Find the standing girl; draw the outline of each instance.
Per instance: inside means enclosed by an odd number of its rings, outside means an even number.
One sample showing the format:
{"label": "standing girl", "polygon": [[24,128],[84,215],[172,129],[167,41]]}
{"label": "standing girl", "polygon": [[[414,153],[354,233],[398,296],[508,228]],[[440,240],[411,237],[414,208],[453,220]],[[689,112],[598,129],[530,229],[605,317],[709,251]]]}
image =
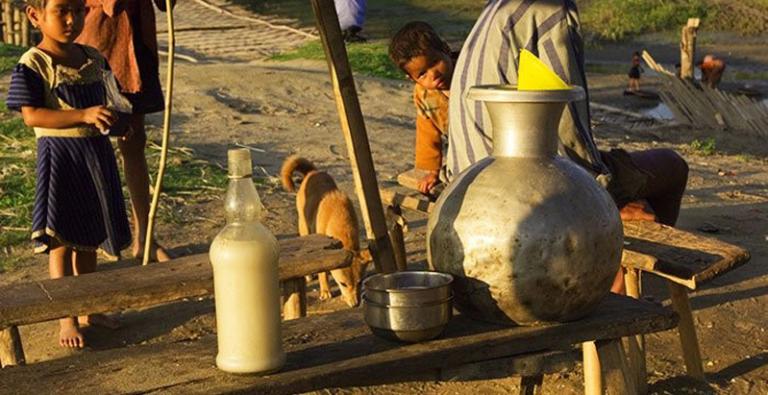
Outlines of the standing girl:
{"label": "standing girl", "polygon": [[[13,71],[7,101],[7,107],[21,112],[26,125],[34,127],[37,143],[36,193],[33,213],[32,232],[36,252],[49,253],[49,271],[51,279],[92,272],[96,269],[96,250],[100,247],[115,256],[130,243],[130,234],[115,156],[107,133],[116,120],[116,114],[106,107],[105,77],[111,77],[104,60],[95,49],[73,43],[84,25],[85,6],[83,0],[27,0],[27,17],[42,33],[42,41],[23,55]],[[60,344],[65,347],[84,347],[84,338],[74,317],[60,319]],[[104,324],[105,317],[99,316]]]}

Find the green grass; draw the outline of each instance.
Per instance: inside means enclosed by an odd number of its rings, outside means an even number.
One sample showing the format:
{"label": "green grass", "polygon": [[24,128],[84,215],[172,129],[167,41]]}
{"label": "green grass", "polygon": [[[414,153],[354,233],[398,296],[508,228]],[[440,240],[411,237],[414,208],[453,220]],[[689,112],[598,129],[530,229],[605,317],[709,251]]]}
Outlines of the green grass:
{"label": "green grass", "polygon": [[0,74],[3,74],[12,69],[17,62],[19,57],[27,50],[25,48],[12,45],[4,44],[0,43]]}
{"label": "green grass", "polygon": [[612,41],[621,40],[633,35],[644,33],[663,31],[681,27],[691,17],[701,17],[706,18],[708,9],[706,0],[658,0],[654,1],[644,0],[590,0],[581,9],[581,20],[586,31],[600,39]]}
{"label": "green grass", "polygon": [[[347,45],[347,49],[350,66],[354,72],[360,73],[364,75],[371,76],[394,79],[405,79],[405,74],[395,66],[388,57],[386,44],[382,42],[374,42],[372,43],[353,43]],[[284,61],[296,59],[325,60],[325,55],[320,41],[312,41],[292,51],[286,53],[275,55],[270,59],[278,61]]]}
{"label": "green grass", "polygon": [[716,153],[716,141],[712,136],[703,140],[695,139],[690,144],[690,148],[697,153],[704,156],[710,156]]}

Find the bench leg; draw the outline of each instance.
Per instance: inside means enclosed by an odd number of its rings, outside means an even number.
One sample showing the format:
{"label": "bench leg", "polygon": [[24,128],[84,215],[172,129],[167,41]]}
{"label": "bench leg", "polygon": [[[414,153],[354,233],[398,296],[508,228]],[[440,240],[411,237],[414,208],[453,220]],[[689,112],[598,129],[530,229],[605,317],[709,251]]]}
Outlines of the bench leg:
{"label": "bench leg", "polygon": [[696,379],[705,380],[704,372],[697,337],[693,320],[691,308],[688,296],[688,290],[684,286],[668,281],[668,284],[671,296],[672,306],[679,316],[678,330],[682,347],[684,359],[688,375]]}
{"label": "bench leg", "polygon": [[283,309],[283,320],[291,320],[306,316],[307,311],[306,292],[306,282],[303,277],[285,281],[282,283]]}
{"label": "bench leg", "polygon": [[390,220],[390,228],[388,232],[392,244],[396,266],[398,271],[403,271],[407,270],[407,263],[406,254],[403,231],[404,231],[404,220],[400,206],[396,205],[387,206],[387,213]]}
{"label": "bench leg", "polygon": [[523,376],[521,379],[519,395],[537,395],[541,394],[542,385],[543,381],[543,375],[542,374],[534,376]]}
{"label": "bench leg", "polygon": [[585,395],[599,395],[603,394],[618,395],[637,395],[636,385],[634,383],[634,378],[627,365],[626,356],[623,351],[620,340],[607,340],[609,341],[589,342],[582,343]]}
{"label": "bench leg", "polygon": [[0,331],[0,366],[5,367],[10,366],[25,365],[25,358],[22,344],[19,332],[17,326],[13,326]]}
{"label": "bench leg", "polygon": [[[624,339],[627,347],[627,353],[629,360],[629,365],[634,375],[638,393],[642,394],[646,394],[648,390],[647,385],[647,373],[644,335],[637,335],[632,337],[628,337]],[[624,272],[625,287],[627,296],[639,299],[641,294],[641,271],[627,267]]]}

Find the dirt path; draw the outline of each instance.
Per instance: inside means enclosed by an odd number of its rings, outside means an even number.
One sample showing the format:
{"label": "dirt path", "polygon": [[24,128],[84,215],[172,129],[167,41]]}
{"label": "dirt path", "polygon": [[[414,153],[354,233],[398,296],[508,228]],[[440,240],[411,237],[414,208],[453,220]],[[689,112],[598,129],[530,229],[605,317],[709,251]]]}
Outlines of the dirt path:
{"label": "dirt path", "polygon": [[[300,28],[295,20],[254,14],[224,0],[190,0],[179,2],[174,9],[174,22],[176,33],[177,53],[184,59],[193,59],[199,62],[246,62],[266,59],[275,54],[289,50],[317,37],[312,28]],[[156,12],[159,45],[161,49],[167,49],[167,22],[165,13]]]}

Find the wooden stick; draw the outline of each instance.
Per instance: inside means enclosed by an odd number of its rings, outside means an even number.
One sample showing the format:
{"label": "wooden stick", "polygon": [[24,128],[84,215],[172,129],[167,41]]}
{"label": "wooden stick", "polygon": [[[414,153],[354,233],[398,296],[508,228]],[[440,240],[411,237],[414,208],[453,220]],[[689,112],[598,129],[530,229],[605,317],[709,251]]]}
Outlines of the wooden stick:
{"label": "wooden stick", "polygon": [[3,0],[3,17],[4,27],[3,31],[4,35],[3,40],[6,44],[12,44],[13,18],[13,10],[12,3],[7,0]]}
{"label": "wooden stick", "polygon": [[391,205],[387,207],[387,214],[390,221],[389,235],[393,248],[396,266],[398,271],[403,271],[407,270],[407,258],[404,240],[404,229],[406,224],[401,209],[398,205]]}
{"label": "wooden stick", "polygon": [[173,92],[174,62],[175,64],[175,39],[173,15],[174,0],[166,0],[166,11],[168,30],[168,51],[166,89],[161,153],[155,185],[149,212],[145,240],[144,252],[142,265],[147,265],[151,256],[151,249],[154,244],[153,230],[155,217],[161,193],[167,158],[169,135],[171,124],[171,116]]}
{"label": "wooden stick", "polygon": [[12,326],[0,331],[0,366],[4,367],[13,366],[25,365],[25,358],[20,336],[17,326]]}
{"label": "wooden stick", "polygon": [[396,271],[395,259],[388,233],[382,205],[379,195],[378,185],[363,117],[360,107],[349,62],[333,0],[311,0],[319,31],[325,52],[333,85],[337,107],[351,163],[356,189],[364,220],[372,256],[377,270],[381,273],[388,273]]}
{"label": "wooden stick", "polygon": [[687,371],[689,376],[702,380],[706,380],[705,379],[697,337],[693,320],[691,308],[688,296],[688,290],[684,287],[678,284],[667,281],[671,296],[672,306],[679,316],[678,330]]}
{"label": "wooden stick", "polygon": [[30,23],[26,16],[22,10],[21,14],[21,18],[20,22],[21,26],[21,45],[25,47],[30,47]]}
{"label": "wooden stick", "polygon": [[[627,345],[627,354],[629,359],[630,367],[634,375],[636,385],[639,393],[643,394],[647,393],[647,370],[645,354],[645,344],[643,335],[636,335],[638,336],[624,338]],[[627,296],[639,299],[641,294],[641,271],[633,268],[624,268],[625,272],[624,277]]]}
{"label": "wooden stick", "polygon": [[603,388],[601,368],[596,345],[594,341],[582,343],[583,363],[584,387],[585,387],[584,394],[587,395],[602,395],[602,386]]}

